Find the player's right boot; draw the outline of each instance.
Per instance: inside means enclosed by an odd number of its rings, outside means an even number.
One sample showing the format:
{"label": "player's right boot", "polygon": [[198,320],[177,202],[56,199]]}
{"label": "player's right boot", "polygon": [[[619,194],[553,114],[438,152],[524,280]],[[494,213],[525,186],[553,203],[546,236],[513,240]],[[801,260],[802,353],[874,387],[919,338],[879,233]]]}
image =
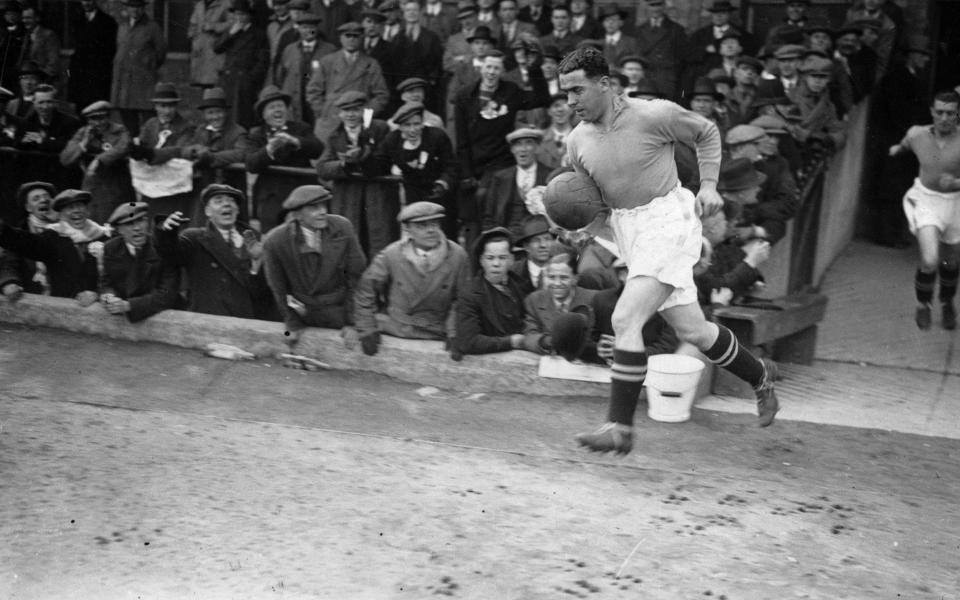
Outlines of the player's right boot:
{"label": "player's right boot", "polygon": [[779,369],[775,362],[766,358],[762,358],[765,373],[761,385],[755,389],[758,411],[758,423],[760,427],[766,427],[772,424],[779,409],[779,403],[775,392],[774,381],[779,377]]}
{"label": "player's right boot", "polygon": [[924,330],[930,329],[932,320],[931,315],[931,308],[930,304],[924,304],[916,309],[915,318],[916,323],[919,329]]}
{"label": "player's right boot", "polygon": [[593,433],[581,433],[574,437],[580,445],[597,452],[614,452],[618,455],[627,455],[632,449],[632,427],[621,423],[607,422]]}

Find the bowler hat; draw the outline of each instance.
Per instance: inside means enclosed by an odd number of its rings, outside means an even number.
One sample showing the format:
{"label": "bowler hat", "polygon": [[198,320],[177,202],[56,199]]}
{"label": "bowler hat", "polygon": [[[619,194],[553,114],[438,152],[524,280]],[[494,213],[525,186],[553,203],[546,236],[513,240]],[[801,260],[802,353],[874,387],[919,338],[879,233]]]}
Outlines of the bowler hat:
{"label": "bowler hat", "polygon": [[786,24],[779,27],[775,32],[772,39],[770,41],[774,46],[788,44],[798,44],[802,45],[805,41],[804,30],[798,26],[790,24]]}
{"label": "bowler hat", "polygon": [[467,37],[466,40],[469,44],[476,40],[485,40],[493,43],[496,41],[493,37],[490,28],[484,25],[479,25],[474,30],[473,34]]}
{"label": "bowler hat", "polygon": [[751,56],[739,56],[736,61],[736,67],[746,66],[755,70],[757,74],[763,73],[764,67],[763,62],[756,58]]}
{"label": "bowler hat", "polygon": [[507,229],[503,227],[495,227],[481,232],[477,239],[472,247],[472,256],[474,263],[474,267],[479,268],[480,261],[480,257],[483,253],[485,244],[492,238],[503,237],[508,241],[508,249],[513,248],[513,242],[511,232]]}
{"label": "bowler hat", "polygon": [[731,86],[735,84],[734,79],[726,73],[726,71],[722,68],[716,68],[710,70],[707,75],[708,78],[716,84],[724,83]]}
{"label": "bowler hat", "polygon": [[744,157],[725,161],[721,165],[717,189],[721,191],[738,191],[762,185],[766,178],[764,174],[757,171],[750,159]]}
{"label": "bowler hat", "polygon": [[398,214],[397,219],[400,223],[420,222],[436,220],[445,218],[445,210],[443,206],[439,204],[427,201],[418,201],[404,207]]}
{"label": "bowler hat", "polygon": [[159,82],[155,84],[153,97],[151,98],[151,102],[156,103],[171,104],[180,102],[181,98],[174,84],[166,82]]}
{"label": "bowler hat", "polygon": [[707,11],[713,13],[720,12],[733,12],[737,9],[727,0],[716,0]]}
{"label": "bowler hat", "polygon": [[557,316],[551,328],[550,334],[553,347],[560,356],[569,361],[577,359],[582,353],[586,346],[589,332],[589,320],[587,316],[575,310],[570,312],[562,313]]}
{"label": "bowler hat", "polygon": [[286,211],[290,211],[297,210],[301,207],[317,203],[327,202],[332,198],[332,194],[326,187],[319,185],[303,185],[294,189],[283,202],[282,209]]}
{"label": "bowler hat", "polygon": [[94,102],[82,109],[81,116],[87,118],[99,115],[108,115],[113,107],[109,102],[102,100]]}
{"label": "bowler hat", "polygon": [[211,87],[203,91],[202,99],[197,108],[201,110],[208,108],[216,108],[229,109],[226,99],[225,91],[219,87]]}
{"label": "bowler hat", "polygon": [[397,125],[401,124],[413,116],[418,115],[423,116],[425,108],[422,102],[406,102],[395,112],[391,119]]}
{"label": "bowler hat", "polygon": [[292,100],[291,96],[274,85],[268,85],[262,89],[254,106],[256,114],[260,115],[265,105],[275,100],[282,100],[288,107]]}
{"label": "bowler hat", "polygon": [[334,106],[339,109],[346,109],[362,107],[367,103],[367,96],[365,93],[355,90],[349,90],[340,95],[334,102]]}
{"label": "bowler hat", "polygon": [[617,16],[626,21],[628,15],[627,11],[619,7],[618,3],[613,3],[611,4],[605,5],[599,10],[598,20],[601,22],[608,17]]}
{"label": "bowler hat", "polygon": [[240,190],[228,185],[215,183],[209,185],[202,190],[201,195],[201,200],[204,207],[214,196],[221,195],[226,195],[234,199],[238,206],[242,204],[245,200],[245,194]]}
{"label": "bowler hat", "polygon": [[322,22],[322,17],[316,14],[310,13],[301,13],[296,19],[296,25],[307,25],[311,24],[316,25]]}
{"label": "bowler hat", "polygon": [[804,46],[797,44],[785,44],[777,49],[773,54],[776,59],[781,60],[797,59],[802,58],[806,50]]}
{"label": "bowler hat", "polygon": [[25,206],[27,196],[29,192],[38,189],[45,189],[52,198],[56,194],[54,185],[48,182],[36,181],[27,182],[19,186],[17,193],[18,204],[21,206]]}
{"label": "bowler hat", "polygon": [[362,34],[364,30],[362,25],[356,22],[351,21],[341,25],[337,28],[337,32],[342,35],[345,34],[355,33],[356,34]]}
{"label": "bowler hat", "polygon": [[52,207],[54,211],[60,211],[69,206],[76,203],[81,203],[88,204],[92,201],[92,197],[90,193],[86,191],[74,189],[66,189],[57,194],[53,201]]}
{"label": "bowler hat", "polygon": [[107,221],[107,223],[113,226],[121,225],[133,222],[148,215],[149,209],[149,205],[145,202],[125,202],[117,206]]}
{"label": "bowler hat", "polygon": [[546,233],[550,233],[550,224],[545,215],[535,214],[526,216],[523,220],[521,224],[520,234],[515,241],[516,244],[521,245],[530,238]]}
{"label": "bowler hat", "polygon": [[541,130],[529,127],[523,127],[515,130],[506,135],[506,140],[508,144],[512,144],[517,141],[525,139],[532,139],[539,143],[543,139],[544,135],[543,131]]}
{"label": "bowler hat", "polygon": [[762,79],[757,83],[753,106],[764,106],[774,104],[788,104],[792,101],[787,97],[781,80],[779,79]]}
{"label": "bowler hat", "polygon": [[804,31],[809,35],[813,33],[820,32],[828,34],[832,38],[836,38],[836,33],[833,27],[826,21],[819,20],[810,22],[804,27]]}
{"label": "bowler hat", "polygon": [[634,98],[642,96],[651,96],[655,98],[662,98],[663,94],[659,89],[654,82],[648,79],[644,78],[637,83],[635,90],[628,93],[629,97]]}
{"label": "bowler hat", "polygon": [[710,79],[706,77],[698,77],[695,82],[691,97],[704,96],[711,96],[714,100],[721,101],[726,97],[717,91],[715,83]]}
{"label": "bowler hat", "polygon": [[757,142],[767,134],[763,128],[752,125],[737,125],[728,131],[724,141],[729,146],[733,146],[746,143]]}
{"label": "bowler hat", "polygon": [[396,88],[396,91],[401,94],[411,88],[420,87],[427,88],[427,81],[419,77],[411,77],[405,79],[398,84]]}

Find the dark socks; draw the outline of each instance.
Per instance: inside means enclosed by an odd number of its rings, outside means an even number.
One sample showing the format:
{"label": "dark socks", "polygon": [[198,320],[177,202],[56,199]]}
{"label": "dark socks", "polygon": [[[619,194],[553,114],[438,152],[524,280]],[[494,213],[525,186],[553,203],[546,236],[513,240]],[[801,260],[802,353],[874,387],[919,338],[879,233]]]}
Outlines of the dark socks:
{"label": "dark socks", "polygon": [[960,275],[960,266],[947,267],[946,263],[941,263],[939,267],[940,288],[939,293],[939,298],[942,303],[948,303],[952,301],[956,293],[958,281],[958,275]]}
{"label": "dark socks", "polygon": [[614,349],[614,362],[611,368],[611,393],[608,414],[608,421],[623,424],[628,426],[633,424],[635,410],[647,371],[647,356],[645,352],[633,352]]}
{"label": "dark socks", "polygon": [[918,269],[915,275],[915,289],[917,300],[922,304],[929,304],[932,299],[937,275],[936,271],[928,273]]}
{"label": "dark socks", "polygon": [[715,343],[708,349],[704,351],[705,356],[717,365],[726,369],[734,375],[747,382],[754,388],[758,388],[763,382],[765,371],[762,361],[755,356],[748,350],[741,347],[737,339],[728,328],[719,325],[719,335]]}

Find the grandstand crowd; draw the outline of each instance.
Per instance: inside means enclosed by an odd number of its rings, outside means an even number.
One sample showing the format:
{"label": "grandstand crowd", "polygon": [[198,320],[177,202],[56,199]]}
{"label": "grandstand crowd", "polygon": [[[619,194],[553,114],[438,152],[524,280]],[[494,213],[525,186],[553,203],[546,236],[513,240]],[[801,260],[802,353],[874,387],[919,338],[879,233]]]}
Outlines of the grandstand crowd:
{"label": "grandstand crowd", "polygon": [[[11,302],[26,292],[73,298],[85,306],[99,301],[110,314],[137,322],[168,308],[279,322],[292,348],[306,326],[334,328],[369,355],[378,352],[381,334],[446,341],[451,357],[516,349],[604,363],[612,359],[611,313],[626,273],[609,239],[559,228],[545,216],[543,193],[550,176],[569,168],[564,141],[577,122],[556,75],[563,55],[586,44],[602,51],[610,67],[610,86],[638,102],[676,101],[717,125],[725,147],[718,188],[726,201],[723,213],[705,219],[702,258],[695,271],[702,306],[729,304],[764,283],[760,268],[800,207],[800,190],[811,166],[845,144],[846,118],[858,102],[873,95],[881,134],[896,142],[909,125],[926,121],[929,102],[914,96],[931,53],[925,38],[904,35],[902,13],[891,1],[867,0],[851,6],[842,24],[808,19],[809,0],[786,0],[782,22],[761,38],[734,22],[737,9],[726,0],[709,5],[710,24],[689,32],[670,18],[664,0],[644,0],[646,20],[635,25],[617,4],[504,0],[347,2],[343,0],[198,0],[190,20],[189,85],[158,80],[168,49],[162,32],[141,0],[125,0],[107,12],[93,0],[81,0],[73,17],[73,54],[62,62],[60,41],[35,5],[6,0],[0,52],[0,291]],[[678,144],[674,149],[679,183],[697,192],[697,151]],[[678,341],[665,323],[655,318],[644,331],[651,352],[674,352]],[[900,243],[896,212],[881,204],[873,211],[888,243]]]}

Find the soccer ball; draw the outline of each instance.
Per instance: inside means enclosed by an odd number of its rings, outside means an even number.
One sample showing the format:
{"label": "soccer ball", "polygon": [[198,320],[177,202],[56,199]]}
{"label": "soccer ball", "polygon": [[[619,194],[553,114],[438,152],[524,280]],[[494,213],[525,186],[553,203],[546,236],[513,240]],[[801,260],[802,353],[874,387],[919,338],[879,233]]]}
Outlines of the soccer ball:
{"label": "soccer ball", "polygon": [[549,181],[544,192],[543,201],[547,214],[554,223],[568,230],[575,230],[588,226],[600,212],[608,208],[603,201],[601,192],[593,180],[588,176],[572,171],[567,171],[559,174]]}

